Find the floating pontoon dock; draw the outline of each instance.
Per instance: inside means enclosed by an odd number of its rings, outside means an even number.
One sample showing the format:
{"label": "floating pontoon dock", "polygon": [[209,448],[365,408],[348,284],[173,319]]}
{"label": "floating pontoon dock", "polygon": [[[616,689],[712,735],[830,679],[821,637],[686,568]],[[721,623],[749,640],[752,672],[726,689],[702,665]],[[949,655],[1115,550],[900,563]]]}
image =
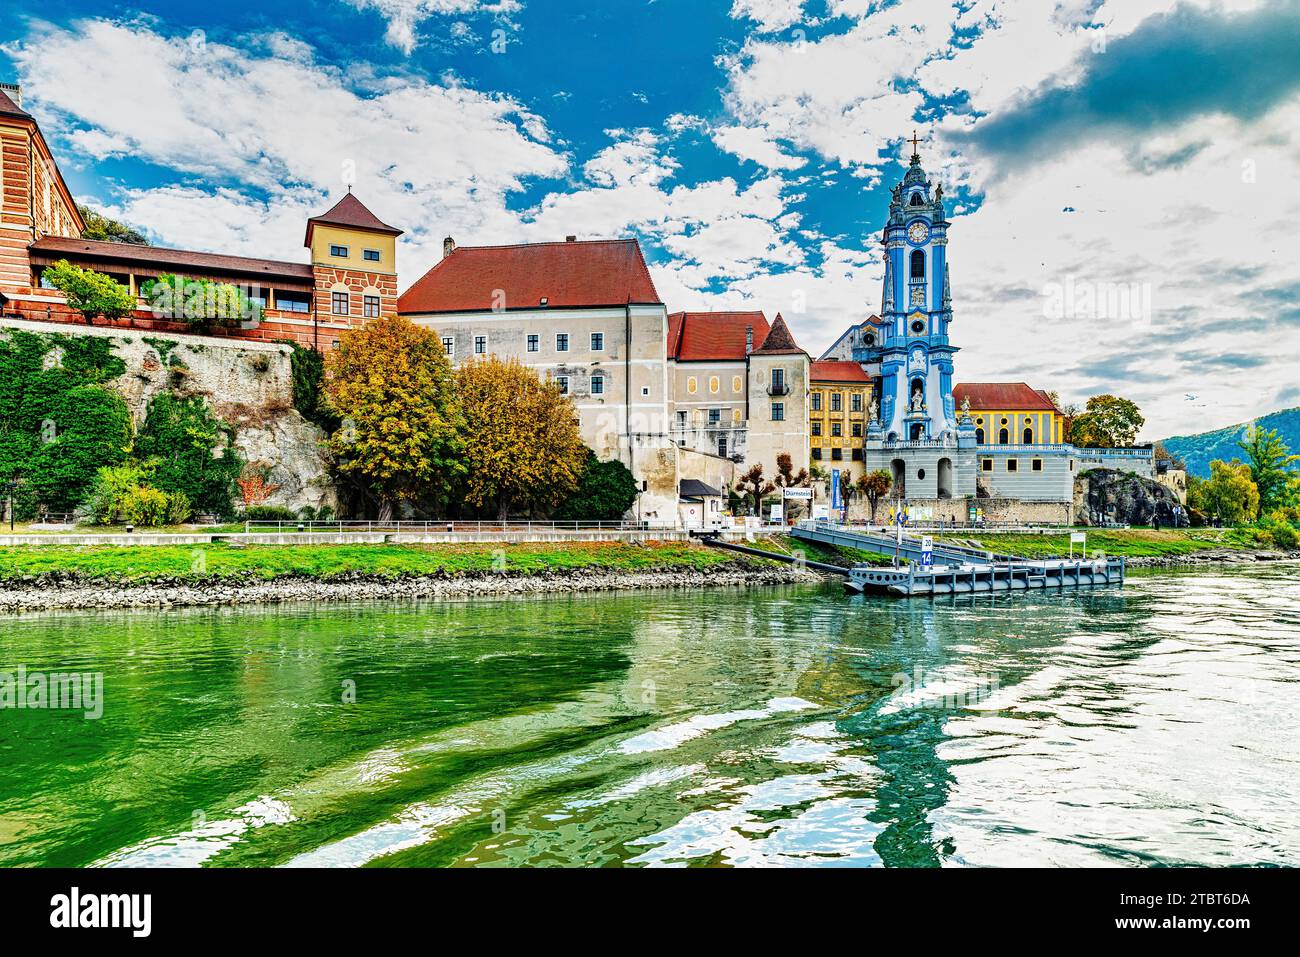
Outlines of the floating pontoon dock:
{"label": "floating pontoon dock", "polygon": [[714,533],[692,533],[711,546],[802,565],[845,577],[845,587],[854,592],[876,592],[900,596],[928,596],[1123,585],[1126,565],[1122,557],[1031,559],[938,542],[931,549],[932,564],[923,564],[923,541],[915,536],[882,534],[822,521],[800,523],[790,530],[792,538],[895,556],[909,563],[902,567],[884,567],[866,564],[842,567],[723,541]]}
{"label": "floating pontoon dock", "polygon": [[823,521],[802,522],[791,529],[792,538],[867,551],[908,560],[906,567],[889,568],[858,563],[847,570],[846,588],[859,592],[874,591],[903,596],[944,595],[1039,589],[1057,589],[1124,584],[1125,564],[1123,557],[1032,559],[936,542],[930,552],[933,564],[923,565],[923,541],[915,536],[880,534]]}

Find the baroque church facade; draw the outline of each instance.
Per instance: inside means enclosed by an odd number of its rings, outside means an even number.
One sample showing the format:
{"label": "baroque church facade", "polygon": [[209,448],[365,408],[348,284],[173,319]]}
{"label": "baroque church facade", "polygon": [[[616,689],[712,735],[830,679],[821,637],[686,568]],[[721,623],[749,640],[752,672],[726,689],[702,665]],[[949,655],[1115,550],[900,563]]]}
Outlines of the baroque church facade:
{"label": "baroque church facade", "polygon": [[863,471],[883,470],[893,478],[892,495],[930,512],[934,519],[968,523],[980,516],[1017,521],[1073,522],[1075,515],[1075,479],[1092,468],[1117,468],[1150,478],[1155,470],[1150,449],[1080,449],[1064,441],[1065,417],[1049,394],[1023,383],[956,383],[953,302],[948,254],[950,228],[941,186],[931,182],[920,162],[915,140],[905,177],[892,188],[887,222],[883,230],[884,270],[880,313],[849,327],[815,364],[824,367],[854,362],[873,383],[862,454]]}

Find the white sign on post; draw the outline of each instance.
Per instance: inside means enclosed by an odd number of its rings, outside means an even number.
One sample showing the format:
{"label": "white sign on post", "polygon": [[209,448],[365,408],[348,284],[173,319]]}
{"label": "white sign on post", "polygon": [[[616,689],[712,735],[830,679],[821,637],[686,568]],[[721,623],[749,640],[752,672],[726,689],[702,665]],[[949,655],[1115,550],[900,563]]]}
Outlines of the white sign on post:
{"label": "white sign on post", "polygon": [[1072,560],[1074,546],[1077,544],[1081,546],[1083,557],[1086,557],[1086,532],[1072,532],[1070,536],[1070,557]]}
{"label": "white sign on post", "polygon": [[783,489],[783,498],[788,499],[812,501],[814,491],[810,488],[803,488],[794,487]]}
{"label": "white sign on post", "polygon": [[925,567],[929,567],[933,565],[933,540],[931,536],[922,536],[922,551],[921,564]]}
{"label": "white sign on post", "polygon": [[770,507],[770,517],[771,521],[780,522],[784,520],[783,510],[783,506],[779,504],[772,504]]}

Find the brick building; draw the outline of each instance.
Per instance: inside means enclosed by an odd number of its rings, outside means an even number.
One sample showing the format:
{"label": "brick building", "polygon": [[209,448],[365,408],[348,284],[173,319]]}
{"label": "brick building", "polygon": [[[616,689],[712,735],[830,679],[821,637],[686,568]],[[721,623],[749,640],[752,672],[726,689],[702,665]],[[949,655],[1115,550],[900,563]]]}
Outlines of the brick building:
{"label": "brick building", "polygon": [[342,331],[397,309],[396,238],[401,231],[380,221],[350,192],[327,211],[308,220],[305,245],[310,251],[309,262],[266,259],[84,239],[85,224],[35,119],[21,107],[21,91],[13,85],[0,85],[0,314],[9,318],[72,323],[85,322],[43,278],[44,271],[61,260],[108,274],[137,298],[137,310],[115,324],[143,330],[180,333],[195,331],[187,322],[160,312],[140,294],[147,281],[166,275],[231,284],[243,290],[261,309],[261,319],[231,327],[206,327],[204,334],[259,340],[288,340],[328,350]]}

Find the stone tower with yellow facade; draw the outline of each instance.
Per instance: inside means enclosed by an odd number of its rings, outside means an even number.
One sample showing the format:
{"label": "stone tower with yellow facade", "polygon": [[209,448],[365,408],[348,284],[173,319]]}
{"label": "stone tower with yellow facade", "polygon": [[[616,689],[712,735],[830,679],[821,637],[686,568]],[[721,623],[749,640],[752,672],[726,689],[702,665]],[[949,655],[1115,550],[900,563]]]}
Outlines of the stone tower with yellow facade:
{"label": "stone tower with yellow facade", "polygon": [[322,319],[359,325],[371,319],[397,314],[396,239],[403,231],[382,222],[349,191],[331,210],[308,219],[305,244],[311,250],[311,263],[315,279],[315,313]]}

